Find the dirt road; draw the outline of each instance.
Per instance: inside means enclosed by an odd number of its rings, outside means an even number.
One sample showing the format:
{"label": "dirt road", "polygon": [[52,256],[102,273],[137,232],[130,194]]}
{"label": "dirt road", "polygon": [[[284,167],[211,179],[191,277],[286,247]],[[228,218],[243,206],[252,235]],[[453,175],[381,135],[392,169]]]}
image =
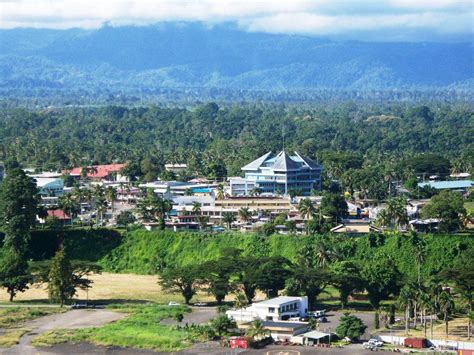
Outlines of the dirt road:
{"label": "dirt road", "polygon": [[32,338],[47,331],[58,328],[61,329],[72,329],[94,327],[118,320],[126,316],[126,314],[100,309],[90,309],[85,310],[73,310],[63,313],[51,315],[26,322],[22,327],[32,330],[23,336],[20,340],[19,344],[9,349],[0,350],[0,354],[9,355],[51,354],[52,352],[46,350],[44,351],[33,347],[30,344]]}

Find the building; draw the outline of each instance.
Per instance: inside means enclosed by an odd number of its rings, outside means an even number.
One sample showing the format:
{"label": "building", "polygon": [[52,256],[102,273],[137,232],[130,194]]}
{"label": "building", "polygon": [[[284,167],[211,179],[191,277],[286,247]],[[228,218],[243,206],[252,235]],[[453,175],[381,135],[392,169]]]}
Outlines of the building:
{"label": "building", "polygon": [[265,301],[254,303],[247,307],[240,309],[227,311],[226,315],[239,323],[251,322],[256,319],[260,319],[266,321],[276,321],[287,320],[294,317],[303,317],[307,315],[308,311],[308,300],[307,296],[301,297],[280,296],[280,297],[273,298]]}
{"label": "building", "polygon": [[[294,337],[300,334],[307,332],[309,328],[308,323],[296,322],[274,321],[262,321],[262,327],[270,332],[270,336],[272,337],[274,341],[278,341],[289,342]],[[251,327],[251,322],[250,322],[239,325],[239,329],[247,329]]]}
{"label": "building", "polygon": [[[109,164],[105,165],[94,165],[88,168],[87,174],[87,178],[94,180],[100,180],[126,182],[129,180],[126,177],[121,175],[120,172],[125,166],[125,164]],[[78,167],[68,171],[64,172],[76,177],[81,177],[83,167]]]}
{"label": "building", "polygon": [[187,170],[187,164],[177,164],[167,163],[169,164],[165,164],[165,170],[168,171],[175,173],[179,173]]}
{"label": "building", "polygon": [[63,179],[59,178],[39,177],[35,177],[36,183],[39,190],[39,194],[40,194],[42,198],[49,197],[58,197],[64,195],[64,183]]}
{"label": "building", "polygon": [[464,193],[470,188],[474,187],[474,180],[455,180],[453,181],[434,181],[418,183],[418,186],[421,188],[428,186],[437,190],[445,190],[458,191]]}
{"label": "building", "polygon": [[323,167],[307,157],[301,155],[296,152],[292,155],[287,154],[284,150],[275,156],[271,151],[265,154],[242,168],[245,174],[245,178],[234,178],[230,180],[230,191],[232,196],[246,195],[250,194],[252,190],[257,189],[263,194],[282,194],[287,195],[290,189],[300,190],[302,195],[310,195],[312,189],[319,190],[321,187],[321,174]]}

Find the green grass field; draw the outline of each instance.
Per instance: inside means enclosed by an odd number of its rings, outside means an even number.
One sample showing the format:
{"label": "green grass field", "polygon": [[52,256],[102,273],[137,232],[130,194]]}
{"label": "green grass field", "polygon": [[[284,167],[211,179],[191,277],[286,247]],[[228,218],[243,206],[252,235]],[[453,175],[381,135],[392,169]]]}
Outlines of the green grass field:
{"label": "green grass field", "polygon": [[43,334],[33,339],[32,344],[35,346],[48,346],[61,343],[87,341],[98,345],[111,346],[130,347],[144,349],[151,349],[159,351],[178,351],[189,347],[192,343],[189,333],[183,330],[179,330],[173,327],[160,324],[162,319],[174,317],[177,313],[190,312],[189,308],[183,306],[177,307],[171,307],[162,305],[150,304],[142,305],[132,304],[116,305],[109,306],[109,308],[117,311],[129,313],[130,316],[116,322],[110,323],[102,327],[85,329],[71,330],[54,330]]}
{"label": "green grass field", "polygon": [[48,315],[63,312],[66,310],[61,308],[45,307],[37,307],[33,308],[27,307],[9,307],[7,308],[0,308],[0,329],[7,329],[16,328],[22,323],[29,320]]}

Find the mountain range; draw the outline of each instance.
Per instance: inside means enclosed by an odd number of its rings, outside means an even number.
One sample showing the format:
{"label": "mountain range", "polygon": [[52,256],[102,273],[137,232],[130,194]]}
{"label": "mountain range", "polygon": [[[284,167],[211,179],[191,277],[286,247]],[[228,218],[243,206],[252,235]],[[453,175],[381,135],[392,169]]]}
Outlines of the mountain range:
{"label": "mountain range", "polygon": [[115,27],[107,26],[94,30],[72,29],[68,30],[24,29],[0,30],[0,88],[4,90],[27,89],[104,89],[204,88],[253,89],[265,90],[318,89],[372,90],[383,89],[425,89],[440,88],[474,90],[473,43],[433,43],[335,41],[326,38],[296,35],[245,32],[233,25],[206,26],[196,23],[166,23],[140,27],[131,26]]}

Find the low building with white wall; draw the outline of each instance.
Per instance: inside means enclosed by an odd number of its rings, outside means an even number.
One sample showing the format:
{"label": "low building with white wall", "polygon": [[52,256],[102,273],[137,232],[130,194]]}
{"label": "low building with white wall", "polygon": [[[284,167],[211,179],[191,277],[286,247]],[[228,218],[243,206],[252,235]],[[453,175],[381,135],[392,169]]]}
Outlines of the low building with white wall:
{"label": "low building with white wall", "polygon": [[239,323],[250,322],[256,319],[260,319],[266,321],[272,321],[287,320],[293,317],[303,317],[307,316],[308,310],[308,300],[307,296],[301,297],[281,296],[275,298],[253,304],[245,308],[227,311],[226,315]]}

